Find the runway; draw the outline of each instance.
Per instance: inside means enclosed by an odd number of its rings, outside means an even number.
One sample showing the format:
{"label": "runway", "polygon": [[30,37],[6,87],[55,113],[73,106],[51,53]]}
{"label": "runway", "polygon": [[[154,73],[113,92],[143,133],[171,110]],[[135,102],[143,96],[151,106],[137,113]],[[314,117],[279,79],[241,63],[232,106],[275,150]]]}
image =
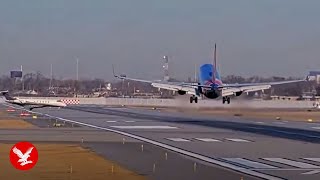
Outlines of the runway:
{"label": "runway", "polygon": [[163,146],[167,149],[174,148],[175,152],[180,153],[198,159],[199,163],[208,164],[215,166],[220,165],[238,172],[266,179],[320,179],[320,155],[318,151],[320,148],[320,125],[316,123],[283,121],[269,120],[248,120],[240,117],[226,118],[188,116],[180,113],[171,113],[154,110],[148,110],[125,108],[114,108],[98,106],[77,106],[59,110],[46,108],[36,110],[37,112],[53,118],[70,121],[101,130],[105,130],[132,136],[133,139],[142,138],[147,140],[151,143],[156,142],[158,146]]}

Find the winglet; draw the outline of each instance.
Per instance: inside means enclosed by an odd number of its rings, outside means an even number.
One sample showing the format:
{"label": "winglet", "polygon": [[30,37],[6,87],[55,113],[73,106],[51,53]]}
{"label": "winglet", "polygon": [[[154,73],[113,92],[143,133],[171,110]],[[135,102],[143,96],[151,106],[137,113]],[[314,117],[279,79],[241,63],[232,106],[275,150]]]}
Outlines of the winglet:
{"label": "winglet", "polygon": [[116,74],[114,69],[114,65],[112,63],[113,75],[115,77],[121,79],[125,79],[126,77],[126,75],[122,74],[118,75]]}
{"label": "winglet", "polygon": [[113,75],[114,77],[118,77],[115,73],[114,66],[112,63],[112,69]]}
{"label": "winglet", "polygon": [[310,78],[310,76],[308,74],[305,79],[305,81],[311,81]]}

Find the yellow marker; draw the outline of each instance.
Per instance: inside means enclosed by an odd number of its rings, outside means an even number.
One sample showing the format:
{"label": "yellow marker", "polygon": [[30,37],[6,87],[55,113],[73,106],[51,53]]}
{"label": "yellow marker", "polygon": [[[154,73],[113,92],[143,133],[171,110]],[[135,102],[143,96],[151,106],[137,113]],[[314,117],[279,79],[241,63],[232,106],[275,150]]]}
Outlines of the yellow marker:
{"label": "yellow marker", "polygon": [[308,122],[313,122],[313,120],[312,119],[308,119]]}
{"label": "yellow marker", "polygon": [[36,119],[37,119],[37,115],[36,117],[35,115],[31,118]]}

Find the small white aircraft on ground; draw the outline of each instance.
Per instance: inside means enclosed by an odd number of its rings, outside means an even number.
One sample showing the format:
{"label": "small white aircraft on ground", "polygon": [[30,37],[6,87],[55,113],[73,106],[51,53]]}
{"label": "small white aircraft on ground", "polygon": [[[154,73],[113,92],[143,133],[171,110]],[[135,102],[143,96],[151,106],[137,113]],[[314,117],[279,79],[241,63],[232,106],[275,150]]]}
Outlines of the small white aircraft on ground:
{"label": "small white aircraft on ground", "polygon": [[32,110],[36,108],[53,107],[59,107],[59,108],[68,106],[68,105],[60,100],[42,99],[34,99],[30,98],[30,99],[23,98],[11,97],[8,92],[9,91],[0,91],[1,93],[5,98],[6,99],[5,102],[12,104],[18,105],[23,107],[28,106],[29,106],[29,109]]}

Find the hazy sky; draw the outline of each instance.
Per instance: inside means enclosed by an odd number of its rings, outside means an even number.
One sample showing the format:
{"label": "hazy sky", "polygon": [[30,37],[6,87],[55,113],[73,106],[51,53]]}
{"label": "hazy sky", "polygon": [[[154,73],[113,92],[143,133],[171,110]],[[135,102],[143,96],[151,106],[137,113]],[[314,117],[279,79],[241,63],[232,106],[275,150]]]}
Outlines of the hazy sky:
{"label": "hazy sky", "polygon": [[302,76],[310,70],[320,70],[320,25],[319,21],[320,13],[320,0],[219,0],[126,0],[0,0],[0,75],[7,74],[12,69],[18,69],[22,64],[26,72],[35,71],[40,71],[49,76],[51,62],[56,77],[74,78],[76,70],[76,57],[80,60],[80,77],[92,78],[96,77],[108,79],[112,79],[112,70],[111,65],[115,63],[117,71],[125,72],[130,76],[151,79],[160,79],[163,75],[162,66],[163,62],[162,55],[170,55],[170,75],[186,79],[187,76],[193,76],[195,64],[208,63],[212,62],[212,48],[215,41],[218,45],[218,62],[222,76],[232,74],[249,76],[254,75]]}

